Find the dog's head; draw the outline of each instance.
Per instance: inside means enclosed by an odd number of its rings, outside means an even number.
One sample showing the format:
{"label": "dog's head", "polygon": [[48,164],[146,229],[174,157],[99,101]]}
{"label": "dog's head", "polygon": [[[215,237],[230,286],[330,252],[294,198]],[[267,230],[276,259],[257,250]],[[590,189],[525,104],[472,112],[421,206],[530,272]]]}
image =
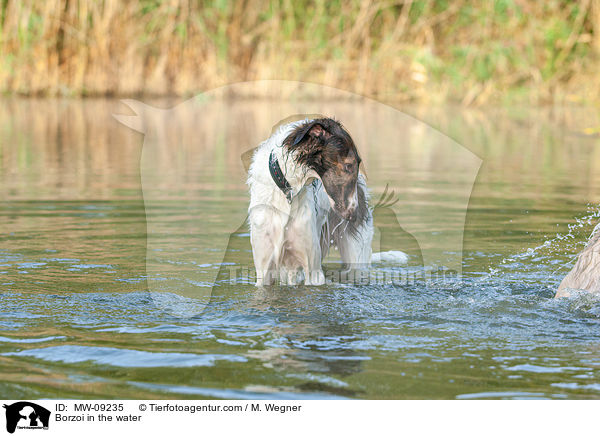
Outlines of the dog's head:
{"label": "dog's head", "polygon": [[357,184],[359,167],[361,160],[352,138],[339,122],[329,118],[319,118],[299,126],[285,139],[284,145],[288,151],[292,153],[294,159],[297,163],[315,171],[321,180],[328,195],[335,212],[345,219],[351,221],[356,220],[359,203]]}

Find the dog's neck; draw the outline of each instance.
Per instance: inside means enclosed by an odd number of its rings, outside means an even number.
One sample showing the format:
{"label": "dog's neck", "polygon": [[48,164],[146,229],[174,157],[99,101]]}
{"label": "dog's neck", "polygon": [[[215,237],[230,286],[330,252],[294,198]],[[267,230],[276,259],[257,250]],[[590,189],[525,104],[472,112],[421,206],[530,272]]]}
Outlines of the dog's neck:
{"label": "dog's neck", "polygon": [[269,159],[269,170],[272,178],[275,183],[279,189],[283,192],[287,199],[290,204],[292,203],[293,193],[293,189],[286,178],[279,164],[278,160],[273,151],[270,152]]}
{"label": "dog's neck", "polygon": [[[317,173],[313,170],[305,167],[296,163],[293,153],[287,155],[283,147],[275,147],[271,152],[269,162],[269,169],[274,182],[290,202],[292,198],[299,194],[302,188],[318,177]],[[276,175],[279,169],[281,172],[281,177]]]}

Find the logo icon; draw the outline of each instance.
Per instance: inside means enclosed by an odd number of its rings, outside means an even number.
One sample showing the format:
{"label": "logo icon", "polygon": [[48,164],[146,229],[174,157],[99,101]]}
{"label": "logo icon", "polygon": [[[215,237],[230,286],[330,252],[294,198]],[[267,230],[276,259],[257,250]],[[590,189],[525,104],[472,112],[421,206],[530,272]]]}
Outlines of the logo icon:
{"label": "logo icon", "polygon": [[22,429],[48,429],[50,415],[50,411],[43,407],[31,402],[22,401],[7,405],[2,405],[6,410],[6,428],[9,433],[14,433],[17,428]]}

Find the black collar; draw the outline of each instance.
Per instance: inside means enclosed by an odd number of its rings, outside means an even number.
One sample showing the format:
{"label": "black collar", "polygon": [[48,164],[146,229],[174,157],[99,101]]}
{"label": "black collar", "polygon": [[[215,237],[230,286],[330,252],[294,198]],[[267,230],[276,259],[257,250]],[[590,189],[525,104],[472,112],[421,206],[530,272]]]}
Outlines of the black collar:
{"label": "black collar", "polygon": [[280,167],[277,159],[275,155],[273,150],[270,155],[269,160],[269,170],[273,180],[278,187],[285,195],[290,205],[292,201],[292,188],[291,186],[285,177]]}

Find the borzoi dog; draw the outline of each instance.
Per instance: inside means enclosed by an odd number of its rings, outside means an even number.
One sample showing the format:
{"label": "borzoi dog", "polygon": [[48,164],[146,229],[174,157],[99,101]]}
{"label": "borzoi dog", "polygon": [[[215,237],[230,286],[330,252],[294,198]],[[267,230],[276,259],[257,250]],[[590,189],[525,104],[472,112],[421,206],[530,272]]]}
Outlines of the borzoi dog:
{"label": "borzoi dog", "polygon": [[249,218],[251,242],[258,286],[271,285],[277,280],[284,284],[297,284],[301,282],[312,285],[325,284],[322,262],[332,244],[338,248],[345,270],[359,270],[370,266],[373,223],[372,213],[368,206],[369,199],[364,176],[358,171],[361,160],[352,138],[339,122],[328,117],[285,124],[257,148],[250,165],[248,181],[250,192]]}
{"label": "borzoi dog", "polygon": [[571,271],[566,275],[560,284],[555,297],[566,297],[570,296],[573,290],[585,290],[594,293],[600,293],[600,223],[594,229],[585,247],[579,255],[575,264]]}

